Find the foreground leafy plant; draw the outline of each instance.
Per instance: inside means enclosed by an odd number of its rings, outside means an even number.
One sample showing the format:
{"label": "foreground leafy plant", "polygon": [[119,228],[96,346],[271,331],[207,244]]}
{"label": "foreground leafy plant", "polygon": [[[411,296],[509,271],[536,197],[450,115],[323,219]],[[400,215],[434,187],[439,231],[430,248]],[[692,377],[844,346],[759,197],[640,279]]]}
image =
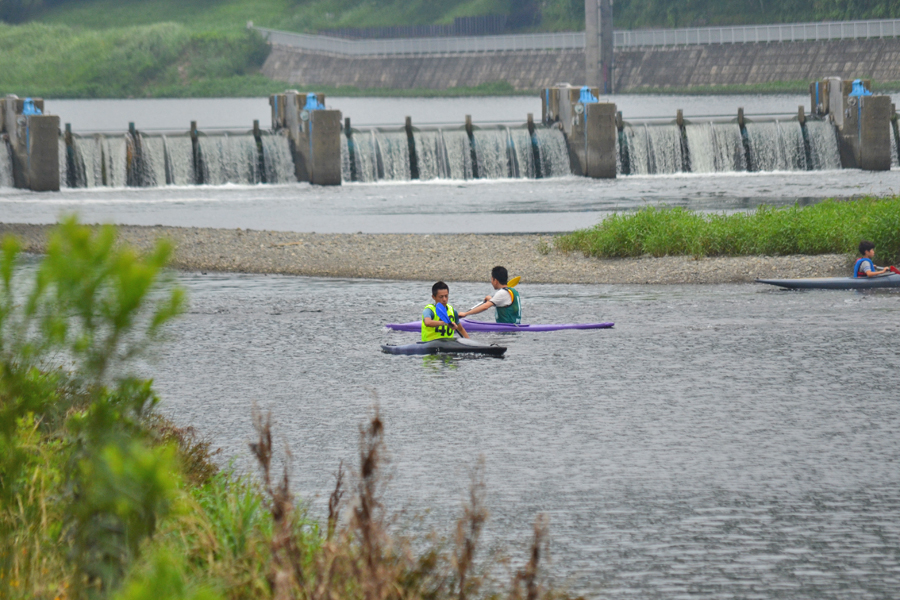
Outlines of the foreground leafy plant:
{"label": "foreground leafy plant", "polygon": [[[39,547],[60,543],[72,549],[74,571],[55,574],[74,597],[93,595],[116,586],[130,561],[138,554],[141,541],[154,532],[158,518],[166,514],[179,480],[173,447],[151,443],[141,422],[157,400],[148,383],[128,375],[127,364],[160,335],[162,326],[182,309],[183,293],[176,289],[152,302],[148,301],[172,250],[166,243],[159,243],[151,254],[142,258],[129,248],[115,246],[115,230],[110,226],[94,231],[68,218],[52,233],[31,289],[19,292],[16,271],[21,248],[16,239],[4,238],[0,260],[0,515],[0,591],[5,595],[48,579],[35,569],[38,565],[21,557],[22,529],[41,539],[29,542]],[[34,490],[28,476],[37,472],[40,458],[49,458],[30,438],[30,433],[51,435],[56,441],[51,462],[62,466],[54,511],[61,522],[38,529],[27,527],[36,520],[46,522],[48,514],[34,515],[27,495]]]}

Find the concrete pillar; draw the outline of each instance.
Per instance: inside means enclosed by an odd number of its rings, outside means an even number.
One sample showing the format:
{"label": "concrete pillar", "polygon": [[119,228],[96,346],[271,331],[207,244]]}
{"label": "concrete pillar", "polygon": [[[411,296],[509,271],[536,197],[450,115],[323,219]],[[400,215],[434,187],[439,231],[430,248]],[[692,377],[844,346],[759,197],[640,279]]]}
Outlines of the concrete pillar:
{"label": "concrete pillar", "polygon": [[308,131],[308,137],[309,151],[308,156],[309,182],[316,185],[341,185],[341,146],[340,141],[342,112],[335,110],[316,110],[309,112]]}
{"label": "concrete pillar", "polygon": [[614,92],[613,86],[614,64],[614,40],[612,0],[599,0],[599,36],[600,78],[596,85],[600,87],[604,94],[610,94]]}
{"label": "concrete pillar", "polygon": [[59,116],[43,115],[29,115],[27,119],[27,171],[28,187],[35,191],[59,191],[60,187],[59,172],[59,132],[60,120]]}
{"label": "concrete pillar", "polygon": [[859,138],[858,146],[858,167],[864,170],[875,171],[889,171],[891,166],[891,98],[887,96],[865,96],[860,98],[860,118],[858,134]]}
{"label": "concrete pillar", "polygon": [[601,85],[600,66],[601,61],[600,48],[599,0],[585,0],[585,81],[587,86],[597,86]]}
{"label": "concrete pillar", "polygon": [[616,117],[617,109],[614,103],[592,103],[585,105],[584,122],[585,126],[584,137],[584,162],[583,171],[586,176],[596,179],[612,179],[616,177],[616,140],[617,136]]}

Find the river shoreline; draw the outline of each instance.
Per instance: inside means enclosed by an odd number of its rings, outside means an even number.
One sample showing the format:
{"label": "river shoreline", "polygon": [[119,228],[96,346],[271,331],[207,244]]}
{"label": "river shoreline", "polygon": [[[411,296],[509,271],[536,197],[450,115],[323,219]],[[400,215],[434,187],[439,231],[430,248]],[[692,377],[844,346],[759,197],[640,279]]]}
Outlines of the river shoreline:
{"label": "river shoreline", "polygon": [[[210,271],[348,278],[412,280],[485,281],[493,265],[503,264],[527,283],[643,284],[713,284],[751,282],[757,278],[823,277],[849,275],[851,260],[847,255],[714,257],[697,259],[679,256],[655,258],[607,259],[589,258],[577,253],[564,253],[551,249],[553,235],[427,234],[325,234],[203,228],[118,226],[120,239],[143,250],[149,249],[158,238],[167,238],[173,242],[175,250],[171,266],[183,271]],[[23,240],[26,251],[37,254],[44,252],[46,235],[52,225],[0,224],[0,237],[11,233]]]}

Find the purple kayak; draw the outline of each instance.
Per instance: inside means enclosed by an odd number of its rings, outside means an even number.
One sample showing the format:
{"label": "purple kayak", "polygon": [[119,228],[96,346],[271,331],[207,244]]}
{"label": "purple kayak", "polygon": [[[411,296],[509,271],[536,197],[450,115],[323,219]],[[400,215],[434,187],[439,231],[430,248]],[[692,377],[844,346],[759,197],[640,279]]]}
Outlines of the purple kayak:
{"label": "purple kayak", "polygon": [[[479,321],[475,321],[463,318],[461,322],[467,331],[472,332],[540,332],[579,329],[605,329],[614,327],[614,323],[561,324],[509,324]],[[420,321],[398,324],[389,323],[384,326],[389,329],[401,331],[419,332],[421,327]]]}

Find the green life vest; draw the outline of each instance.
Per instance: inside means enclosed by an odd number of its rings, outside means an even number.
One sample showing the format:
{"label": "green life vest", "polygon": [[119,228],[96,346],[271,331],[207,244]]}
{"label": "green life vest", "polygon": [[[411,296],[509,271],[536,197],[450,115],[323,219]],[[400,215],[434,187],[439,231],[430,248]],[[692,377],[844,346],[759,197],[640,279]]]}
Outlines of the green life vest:
{"label": "green life vest", "polygon": [[[450,338],[454,337],[455,330],[446,324],[436,327],[425,326],[424,315],[421,322],[421,341],[426,342],[444,338]],[[451,322],[458,322],[458,319],[452,306],[447,305],[447,312]],[[430,304],[425,307],[426,310],[430,310],[433,316],[433,320],[439,320],[437,316],[436,308],[434,304]]]}
{"label": "green life vest", "polygon": [[512,304],[506,307],[496,307],[496,323],[502,323],[521,324],[521,304],[518,291],[513,288],[504,288],[512,297]]}

